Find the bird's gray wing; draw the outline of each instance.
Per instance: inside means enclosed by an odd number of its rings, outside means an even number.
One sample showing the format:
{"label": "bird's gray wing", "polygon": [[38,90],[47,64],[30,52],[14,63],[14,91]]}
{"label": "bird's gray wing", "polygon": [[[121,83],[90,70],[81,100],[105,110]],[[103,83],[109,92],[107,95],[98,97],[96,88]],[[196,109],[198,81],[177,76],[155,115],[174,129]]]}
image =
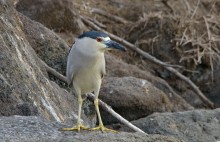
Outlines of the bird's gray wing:
{"label": "bird's gray wing", "polygon": [[103,78],[106,73],[105,64],[105,57],[102,61],[101,59],[101,78]]}
{"label": "bird's gray wing", "polygon": [[75,73],[76,73],[76,69],[78,69],[74,66],[76,66],[75,63],[76,65],[76,61],[74,61],[74,57],[75,59],[74,54],[74,44],[69,52],[68,58],[67,61],[67,66],[66,73],[67,83],[70,85],[71,84]]}

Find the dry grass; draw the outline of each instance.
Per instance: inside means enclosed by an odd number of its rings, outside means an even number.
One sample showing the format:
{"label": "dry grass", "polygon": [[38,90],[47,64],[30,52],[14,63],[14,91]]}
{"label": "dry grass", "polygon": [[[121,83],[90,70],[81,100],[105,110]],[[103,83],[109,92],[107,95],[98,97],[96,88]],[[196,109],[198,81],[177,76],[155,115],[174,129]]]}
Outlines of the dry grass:
{"label": "dry grass", "polygon": [[[176,35],[175,42],[176,40],[176,49],[181,52],[181,57],[179,61],[180,62],[185,62],[183,61],[189,62],[193,61],[194,65],[196,66],[203,63],[207,65],[211,68],[212,74],[212,81],[213,79],[213,74],[215,62],[217,64],[220,59],[220,52],[219,48],[220,42],[220,28],[219,24],[220,24],[216,19],[218,19],[218,13],[207,13],[207,15],[212,15],[210,16],[195,16],[196,11],[199,5],[199,0],[195,9],[192,14],[193,15],[189,15],[182,19],[180,19],[178,29],[179,30]],[[214,6],[213,4],[212,7]]]}
{"label": "dry grass", "polygon": [[[195,5],[189,5],[189,2],[186,0],[182,2],[184,2],[185,3],[186,11],[182,11],[177,14],[166,14],[159,12],[143,13],[139,20],[135,22],[128,26],[128,40],[132,42],[136,45],[144,50],[150,51],[153,55],[158,54],[153,50],[157,46],[161,46],[159,42],[163,39],[170,35],[168,33],[162,33],[168,29],[171,30],[170,38],[168,39],[174,43],[173,47],[169,47],[175,49],[178,55],[179,59],[179,63],[183,65],[190,64],[186,67],[185,71],[193,73],[197,72],[195,67],[202,64],[211,69],[212,75],[212,81],[213,79],[214,66],[219,64],[220,56],[220,23],[219,18],[220,20],[218,6],[216,6],[216,1],[214,0],[208,3],[200,0],[194,1]],[[204,5],[208,5],[209,9],[203,10]],[[167,59],[172,62],[173,61],[165,57],[166,55],[164,54],[165,59]],[[163,23],[168,23],[168,27]],[[172,36],[172,32],[174,33],[174,37]],[[150,31],[153,30],[153,32]]]}

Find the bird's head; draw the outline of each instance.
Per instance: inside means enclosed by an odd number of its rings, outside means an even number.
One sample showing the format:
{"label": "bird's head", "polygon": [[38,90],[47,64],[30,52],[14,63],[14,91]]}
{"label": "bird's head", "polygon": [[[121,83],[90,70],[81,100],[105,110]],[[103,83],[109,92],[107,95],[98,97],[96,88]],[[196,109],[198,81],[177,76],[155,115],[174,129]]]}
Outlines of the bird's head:
{"label": "bird's head", "polygon": [[89,32],[84,32],[83,34],[78,37],[78,40],[84,44],[84,46],[90,48],[94,48],[91,50],[97,50],[102,52],[103,51],[114,49],[118,49],[123,51],[127,51],[125,50],[127,49],[118,43],[110,39],[108,35],[102,32],[94,31],[87,31]]}

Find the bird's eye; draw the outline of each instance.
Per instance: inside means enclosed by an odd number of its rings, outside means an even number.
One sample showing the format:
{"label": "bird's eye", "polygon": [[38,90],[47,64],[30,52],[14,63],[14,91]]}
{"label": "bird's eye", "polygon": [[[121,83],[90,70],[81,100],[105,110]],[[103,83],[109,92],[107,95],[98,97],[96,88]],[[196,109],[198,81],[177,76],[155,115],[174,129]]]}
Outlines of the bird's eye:
{"label": "bird's eye", "polygon": [[95,39],[98,41],[96,42],[101,42],[102,40],[103,39],[99,37]]}

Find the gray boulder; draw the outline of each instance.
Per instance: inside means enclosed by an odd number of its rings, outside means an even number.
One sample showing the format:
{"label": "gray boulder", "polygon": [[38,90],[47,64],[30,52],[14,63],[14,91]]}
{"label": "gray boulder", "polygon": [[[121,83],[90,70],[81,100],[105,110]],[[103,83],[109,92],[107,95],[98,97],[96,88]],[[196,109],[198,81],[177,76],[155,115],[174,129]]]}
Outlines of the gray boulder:
{"label": "gray boulder", "polygon": [[72,32],[76,34],[82,33],[86,28],[82,22],[76,9],[74,5],[74,1],[70,0],[30,0],[19,0],[19,1],[16,6],[16,9],[31,19],[39,22],[51,29],[57,31],[68,31]]}
{"label": "gray boulder", "polygon": [[[27,40],[23,31],[22,30],[22,24],[18,16],[18,14],[13,5],[13,1],[8,1],[0,0],[0,7],[1,15],[0,30],[1,30],[0,37],[0,73],[0,116],[21,115],[39,115],[44,118],[48,120],[62,122],[69,122],[71,123],[77,119],[77,100],[65,90],[61,88],[55,83],[49,80],[47,74],[39,61],[38,57]],[[83,121],[86,125],[94,125],[96,120],[95,115],[90,113],[87,117],[83,113],[82,117]]]}
{"label": "gray boulder", "polygon": [[153,142],[151,141],[158,142],[181,142],[181,141],[171,136],[153,135],[146,136],[145,134],[137,133],[129,133],[125,132],[113,133],[103,133],[99,131],[81,131],[80,133],[73,131],[66,132],[64,131],[59,131],[60,128],[67,127],[57,122],[50,123],[47,121],[38,117],[30,116],[27,117],[23,116],[12,116],[10,117],[0,117],[0,141],[3,142],[39,142],[75,142],[92,142],[90,141],[97,142]]}
{"label": "gray boulder", "polygon": [[32,20],[20,13],[19,12],[19,16],[22,23],[22,30],[25,34],[26,39],[27,39],[31,46],[35,51],[36,54],[44,61],[50,66],[57,70],[58,71],[63,74],[65,74],[67,58],[69,48],[65,41],[60,38],[59,36],[49,29],[44,26],[40,23]]}
{"label": "gray boulder", "polygon": [[[108,104],[118,113],[124,117],[128,120],[135,120],[144,117],[153,113],[154,112],[171,112],[176,110],[174,101],[169,99],[164,92],[154,86],[149,82],[146,80],[140,79],[133,77],[120,77],[122,78],[114,77],[106,77],[108,78],[104,78],[101,89],[100,90],[100,94],[99,98]],[[108,124],[118,122],[112,118],[108,113],[104,112],[102,112],[102,116],[105,123]]]}
{"label": "gray boulder", "polygon": [[163,79],[156,76],[147,70],[143,70],[139,68],[140,67],[121,61],[123,60],[117,59],[114,55],[108,54],[106,55],[107,71],[107,76],[110,77],[122,77],[131,76],[149,81],[152,84],[159,89],[164,92],[167,97],[173,102],[173,111],[179,111],[188,110],[192,110],[193,108],[192,106],[176,93],[168,83],[164,80]]}
{"label": "gray boulder", "polygon": [[[184,140],[188,142],[215,142],[220,141],[220,108],[213,110],[197,110],[181,112],[169,113],[155,113],[147,117],[139,119],[139,120],[132,121],[132,123],[146,132],[152,134],[159,134],[173,136]],[[127,127],[123,127],[119,129],[122,131],[131,131]]]}

